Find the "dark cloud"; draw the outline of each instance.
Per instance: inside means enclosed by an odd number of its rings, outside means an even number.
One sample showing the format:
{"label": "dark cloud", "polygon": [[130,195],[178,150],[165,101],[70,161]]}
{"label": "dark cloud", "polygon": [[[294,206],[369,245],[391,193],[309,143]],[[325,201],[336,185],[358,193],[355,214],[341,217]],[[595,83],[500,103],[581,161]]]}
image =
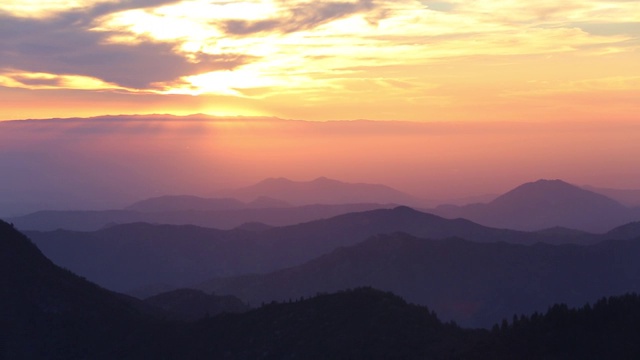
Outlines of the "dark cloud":
{"label": "dark cloud", "polygon": [[272,31],[282,26],[282,20],[266,20],[256,21],[252,22],[243,20],[229,20],[224,23],[224,29],[227,33],[235,35],[244,35],[251,34],[255,33]]}
{"label": "dark cloud", "polygon": [[161,6],[179,2],[181,0],[123,0],[116,2],[110,2],[98,4],[87,10],[91,18],[92,18],[116,12],[128,10],[139,9]]}
{"label": "dark cloud", "polygon": [[379,6],[372,0],[360,0],[354,3],[350,2],[314,2],[292,8],[287,16],[281,18],[256,21],[232,20],[227,21],[222,24],[223,29],[230,35],[244,35],[261,32],[274,32],[289,33],[297,31],[312,29],[323,24],[358,13],[372,11]]}
{"label": "dark cloud", "polygon": [[95,18],[116,11],[153,6],[174,2],[165,0],[131,0],[113,4],[104,4],[81,11],[69,11],[46,19],[20,18],[0,13],[0,69],[15,69],[30,72],[37,72],[91,76],[126,87],[137,88],[147,88],[158,82],[172,82],[181,77],[216,70],[228,70],[249,62],[254,58],[237,54],[226,54],[220,55],[200,54],[194,63],[174,51],[178,43],[157,42],[150,39],[136,44],[107,44],[106,39],[115,33],[91,31]]}

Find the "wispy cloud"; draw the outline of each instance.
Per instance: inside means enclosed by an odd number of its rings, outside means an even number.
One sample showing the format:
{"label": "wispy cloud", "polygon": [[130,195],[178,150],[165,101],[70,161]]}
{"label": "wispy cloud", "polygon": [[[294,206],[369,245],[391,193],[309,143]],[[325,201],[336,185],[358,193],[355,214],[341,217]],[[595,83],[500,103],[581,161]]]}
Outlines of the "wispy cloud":
{"label": "wispy cloud", "polygon": [[[58,1],[29,2],[9,0],[0,4],[0,74],[3,86],[39,89],[60,87],[93,90],[98,89],[165,94],[218,95],[242,98],[265,99],[290,103],[303,100],[310,107],[325,103],[341,104],[358,92],[368,93],[362,103],[392,100],[410,108],[422,100],[443,107],[473,102],[472,93],[496,93],[496,99],[506,93],[525,93],[522,84],[544,79],[568,62],[592,63],[593,76],[571,71],[562,76],[575,83],[588,78],[632,77],[634,69],[628,65],[640,61],[640,1],[586,0],[524,2],[519,0],[438,1],[422,0],[237,0],[74,0],[61,8]],[[485,62],[516,64],[489,75],[483,74]],[[389,109],[403,107],[396,104],[384,105]],[[613,64],[605,70],[598,63]]]}

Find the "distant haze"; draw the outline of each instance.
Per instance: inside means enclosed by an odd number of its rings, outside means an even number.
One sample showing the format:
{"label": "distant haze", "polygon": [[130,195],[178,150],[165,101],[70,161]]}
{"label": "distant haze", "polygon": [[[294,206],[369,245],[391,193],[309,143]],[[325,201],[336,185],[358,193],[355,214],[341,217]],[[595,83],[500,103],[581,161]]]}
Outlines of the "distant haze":
{"label": "distant haze", "polygon": [[318,122],[283,120],[272,118],[215,118],[203,116],[178,117],[166,116],[123,116],[86,119],[66,119],[0,122],[0,216],[42,209],[101,208],[121,207],[148,197],[170,194],[217,196],[231,189],[248,186],[267,178],[283,177],[299,181],[308,181],[322,176],[347,182],[383,184],[419,197],[439,202],[464,197],[504,192],[522,183],[542,178],[558,178],[572,183],[611,188],[640,189],[640,168],[636,165],[640,154],[640,124],[624,122],[595,123],[437,123],[350,121]]}

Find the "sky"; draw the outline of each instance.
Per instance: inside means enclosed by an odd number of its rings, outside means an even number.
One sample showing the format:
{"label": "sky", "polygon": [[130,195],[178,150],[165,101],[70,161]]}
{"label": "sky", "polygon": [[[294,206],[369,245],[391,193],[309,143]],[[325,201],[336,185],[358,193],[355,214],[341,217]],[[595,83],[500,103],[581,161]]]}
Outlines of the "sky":
{"label": "sky", "polygon": [[151,196],[178,194],[213,196],[221,189],[246,186],[272,176],[304,181],[323,176],[349,182],[381,183],[435,201],[507,191],[523,183],[545,178],[609,188],[640,189],[640,38],[640,1],[614,0],[517,1],[513,0],[432,1],[388,0],[301,1],[297,0],[2,0],[0,8],[0,210],[60,208],[114,208]]}
{"label": "sky", "polygon": [[640,2],[631,0],[579,0],[553,1],[485,0],[461,1],[362,0],[338,1],[261,0],[242,1],[214,0],[3,0],[0,4],[0,120],[151,113],[263,116],[310,120],[349,120],[354,119],[431,121],[637,121],[640,104]]}
{"label": "sky", "polygon": [[146,198],[165,195],[225,196],[223,190],[248,186],[267,178],[283,177],[298,181],[308,181],[323,176],[347,182],[384,184],[419,197],[432,205],[470,196],[504,193],[524,183],[541,179],[561,179],[579,186],[586,185],[624,189],[640,189],[640,122],[610,121],[605,129],[593,122],[566,123],[512,122],[412,122],[390,121],[297,121],[268,118],[210,117],[200,115],[185,117],[157,116],[132,116],[0,122],[0,215],[12,215],[46,209],[117,209]]}

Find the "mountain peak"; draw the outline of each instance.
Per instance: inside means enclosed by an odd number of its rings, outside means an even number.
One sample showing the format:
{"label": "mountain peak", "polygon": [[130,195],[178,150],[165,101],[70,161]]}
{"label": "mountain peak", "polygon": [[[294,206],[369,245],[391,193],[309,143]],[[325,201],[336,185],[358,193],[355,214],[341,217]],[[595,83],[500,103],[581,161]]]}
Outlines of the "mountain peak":
{"label": "mountain peak", "polygon": [[310,181],[313,183],[342,183],[342,182],[337,180],[328,178],[323,176],[322,176]]}
{"label": "mountain peak", "polygon": [[515,188],[530,188],[534,189],[537,188],[542,189],[547,188],[545,189],[554,188],[579,188],[571,184],[560,179],[539,179],[532,182],[525,183]]}
{"label": "mountain peak", "polygon": [[568,184],[568,183],[560,179],[546,179],[542,178],[530,183],[561,183]]}
{"label": "mountain peak", "polygon": [[415,209],[408,206],[398,206],[392,209],[392,211],[396,213],[406,214],[415,213],[419,213],[424,214],[419,211],[415,210]]}
{"label": "mountain peak", "polygon": [[616,202],[604,196],[581,188],[559,179],[541,179],[534,182],[525,183],[502,195],[492,201],[492,204],[500,204],[515,203],[522,204],[523,202],[536,203],[547,203],[556,204],[562,202],[569,202],[594,201],[615,203]]}
{"label": "mountain peak", "polygon": [[560,179],[539,179],[539,180],[532,182],[523,184],[523,185],[536,186],[558,187],[560,186],[565,187],[569,186],[571,187],[575,187],[575,186],[571,184]]}

